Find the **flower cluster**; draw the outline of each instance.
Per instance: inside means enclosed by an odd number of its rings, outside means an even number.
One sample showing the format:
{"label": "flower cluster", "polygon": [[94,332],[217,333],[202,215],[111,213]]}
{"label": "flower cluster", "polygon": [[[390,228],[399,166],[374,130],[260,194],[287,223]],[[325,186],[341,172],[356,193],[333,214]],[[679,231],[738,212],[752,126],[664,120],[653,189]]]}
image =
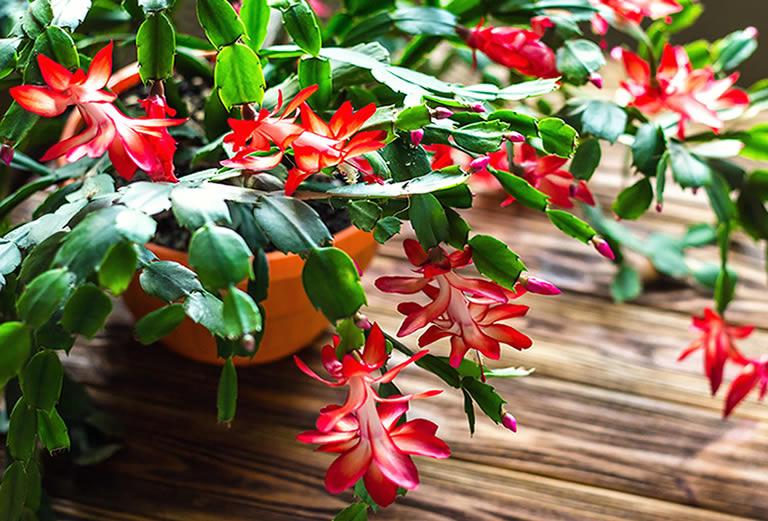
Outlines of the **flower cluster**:
{"label": "flower cluster", "polygon": [[252,171],[265,171],[273,168],[281,162],[287,150],[292,149],[295,166],[289,171],[285,187],[286,194],[291,195],[304,180],[326,168],[344,165],[363,171],[365,180],[371,175],[359,158],[363,154],[381,149],[385,146],[386,131],[359,131],[376,111],[376,105],[370,104],[355,112],[350,101],[343,103],[327,124],[305,102],[318,89],[316,85],[304,89],[282,110],[282,96],[273,112],[263,109],[252,119],[230,119],[229,123],[232,130],[225,138],[225,142],[232,146],[235,154],[231,159],[223,161],[221,165]]}
{"label": "flower cluster", "polygon": [[319,451],[340,454],[328,469],[325,481],[326,489],[333,494],[341,493],[362,479],[367,491],[378,505],[387,506],[395,500],[399,486],[410,491],[419,485],[418,471],[410,456],[416,455],[442,459],[450,456],[450,448],[435,435],[439,426],[425,419],[400,421],[408,409],[410,400],[438,395],[441,391],[429,391],[414,395],[380,396],[376,389],[379,384],[390,383],[401,370],[426,355],[428,351],[422,351],[387,371],[385,366],[389,358],[384,337],[378,325],[374,324],[370,330],[362,352],[355,351],[345,355],[339,360],[335,352],[340,339],[334,338],[334,345],[326,345],[322,351],[322,362],[332,381],[320,377],[298,357],[294,357],[297,365],[307,375],[331,387],[348,387],[347,399],[343,405],[331,405],[322,409],[314,430],[299,434],[297,439],[303,443],[319,444]]}
{"label": "flower cluster", "polygon": [[616,59],[622,60],[628,78],[621,83],[622,89],[619,93],[620,101],[627,105],[638,109],[647,115],[655,115],[665,111],[676,113],[679,117],[678,135],[681,139],[685,139],[685,126],[689,121],[707,126],[717,133],[725,125],[718,111],[729,108],[743,108],[749,104],[749,97],[746,92],[733,86],[739,77],[738,72],[722,79],[717,79],[712,68],[693,69],[686,51],[683,47],[666,45],[655,75],[651,74],[650,64],[635,53],[619,48],[613,49],[612,54]]}
{"label": "flower cluster", "polygon": [[[621,23],[625,23],[629,22],[637,24],[641,23],[645,17],[654,20],[670,17],[669,16],[679,12],[684,8],[675,0],[591,0],[596,7],[605,9],[613,14],[617,22]],[[592,29],[597,34],[604,35],[607,33],[609,24],[605,18],[599,12],[594,15],[592,21]]]}
{"label": "flower cluster", "polygon": [[434,248],[427,254],[418,242],[411,239],[404,241],[405,252],[409,260],[415,267],[416,276],[386,276],[378,278],[375,282],[376,288],[387,293],[408,294],[424,293],[432,302],[424,306],[416,302],[405,302],[398,305],[398,311],[406,316],[397,334],[401,337],[409,335],[425,327],[430,326],[419,338],[419,346],[426,346],[442,338],[450,338],[451,351],[449,361],[451,366],[458,367],[468,351],[472,349],[494,361],[501,357],[501,342],[519,350],[530,348],[532,343],[530,338],[516,329],[500,322],[509,319],[524,316],[530,308],[526,306],[509,303],[525,292],[520,285],[520,291],[512,292],[492,282],[477,278],[466,278],[455,271],[470,264],[472,260],[471,248],[450,253],[439,247]]}
{"label": "flower cluster", "polygon": [[[472,166],[479,163],[469,155],[454,147],[443,144],[428,145],[424,148],[433,153],[431,165],[436,170],[452,165],[459,165],[465,170],[473,172],[473,180],[481,185],[498,188],[498,183],[493,175],[487,170],[488,165],[499,170],[518,173],[534,187],[548,195],[552,204],[565,208],[574,208],[574,200],[593,206],[596,202],[585,180],[578,180],[569,172],[562,168],[569,159],[553,155],[540,156],[534,147],[526,143],[519,142],[513,144],[513,152],[512,165],[510,165],[505,147],[500,150],[487,155],[487,162],[481,164],[482,168],[477,169]],[[502,206],[510,205],[516,200],[510,196],[502,202]]]}
{"label": "flower cluster", "polygon": [[105,89],[111,77],[113,45],[110,43],[95,55],[87,73],[80,69],[73,73],[41,53],[37,58],[45,86],[23,85],[10,88],[10,95],[26,110],[47,118],[59,116],[70,106],[75,105],[82,117],[86,128],[79,134],[56,143],[44,155],[40,160],[45,161],[64,156],[69,163],[84,157],[99,158],[106,152],[119,175],[128,180],[132,179],[137,169],[143,170],[153,181],[176,181],[173,160],[176,144],[168,131],[168,127],[183,124],[185,119],[169,119],[174,113],[159,94],[142,101],[148,118],[131,118],[122,113],[113,103],[117,96]]}
{"label": "flower cluster", "polygon": [[734,340],[747,338],[754,331],[754,326],[734,326],[729,324],[714,310],[707,308],[702,316],[693,317],[692,327],[700,332],[700,336],[680,354],[678,361],[683,360],[696,351],[703,350],[704,372],[709,381],[712,395],[716,394],[722,384],[726,363],[730,362],[742,368],[739,375],[731,382],[726,397],[723,413],[725,417],[729,416],[737,405],[754,389],[759,388],[759,396],[762,400],[768,391],[768,354],[756,359],[746,357],[735,345]]}

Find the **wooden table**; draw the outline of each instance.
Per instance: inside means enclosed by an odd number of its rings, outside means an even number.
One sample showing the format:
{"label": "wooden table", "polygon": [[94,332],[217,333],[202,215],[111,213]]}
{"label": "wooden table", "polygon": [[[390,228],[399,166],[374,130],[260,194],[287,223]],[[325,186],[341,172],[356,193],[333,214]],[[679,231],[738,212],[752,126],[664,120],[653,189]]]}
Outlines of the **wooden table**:
{"label": "wooden table", "polygon": [[[435,419],[455,455],[445,462],[419,458],[422,487],[374,519],[410,521],[509,520],[659,520],[696,521],[768,519],[768,408],[749,399],[727,423],[720,419],[721,398],[710,398],[698,355],[682,364],[674,362],[680,350],[690,342],[689,316],[709,303],[709,295],[689,285],[662,284],[631,304],[613,305],[607,291],[614,268],[588,247],[559,235],[537,213],[498,208],[496,198],[485,196],[469,217],[477,232],[494,232],[521,254],[535,273],[557,283],[565,292],[557,298],[525,297],[533,308],[521,328],[535,339],[534,348],[522,354],[509,353],[504,363],[537,368],[529,378],[496,382],[521,424],[516,436],[480,417],[476,435],[470,440],[459,394],[453,391],[414,404],[413,415]],[[215,400],[218,370],[178,358],[160,347],[142,347],[132,340],[131,321],[121,307],[103,336],[75,348],[66,364],[71,374],[86,384],[99,405],[124,421],[125,447],[103,464],[83,468],[55,467],[45,480],[61,519],[104,521],[260,521],[329,520],[351,496],[331,497],[322,488],[322,477],[332,458],[293,441],[295,434],[311,426],[320,406],[339,400],[339,394],[301,375],[290,360],[241,371],[238,418],[228,430],[215,422]],[[740,241],[733,258],[743,281],[732,314],[733,320],[754,322],[761,328],[745,345],[747,350],[768,350],[768,298],[765,291],[765,275],[756,249],[747,241]],[[393,298],[374,289],[371,282],[383,273],[407,273],[399,240],[385,246],[364,279],[371,292],[369,314],[392,332],[400,323]],[[706,221],[704,196],[670,192],[663,215],[649,214],[638,228],[682,233],[686,223]],[[612,153],[592,184],[604,202],[625,182],[619,175],[621,156]],[[406,391],[418,391],[440,383],[418,370],[409,370],[397,382]],[[319,343],[301,356],[317,365]],[[713,248],[705,253],[715,260]]]}

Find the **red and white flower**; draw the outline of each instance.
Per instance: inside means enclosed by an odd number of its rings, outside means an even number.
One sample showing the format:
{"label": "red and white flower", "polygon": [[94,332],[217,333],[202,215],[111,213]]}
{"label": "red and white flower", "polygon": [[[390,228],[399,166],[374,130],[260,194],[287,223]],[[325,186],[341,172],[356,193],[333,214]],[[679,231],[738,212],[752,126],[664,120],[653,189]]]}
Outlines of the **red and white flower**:
{"label": "red and white flower", "polygon": [[[381,149],[385,146],[386,131],[357,132],[376,111],[375,105],[370,104],[355,112],[348,100],[339,108],[327,124],[304,102],[318,89],[316,85],[301,91],[280,114],[282,99],[273,113],[262,109],[255,120],[230,119],[229,124],[233,131],[225,137],[225,142],[231,144],[236,153],[234,157],[221,163],[225,166],[256,171],[270,170],[279,164],[287,150],[291,148],[296,167],[289,171],[285,188],[286,194],[291,195],[304,180],[326,168],[346,164],[358,168],[352,160],[366,153]],[[301,122],[297,123],[297,110],[301,115]],[[273,145],[279,149],[271,153]]]}
{"label": "red and white flower", "polygon": [[404,249],[409,260],[415,267],[416,276],[387,276],[378,278],[374,284],[379,290],[390,293],[409,294],[423,293],[432,301],[425,306],[415,302],[403,302],[397,309],[406,316],[397,334],[402,337],[429,326],[419,339],[419,346],[426,346],[442,338],[450,338],[451,350],[449,364],[457,368],[467,352],[472,349],[493,360],[499,359],[501,354],[500,343],[506,344],[518,350],[527,349],[532,345],[531,339],[516,329],[500,322],[508,319],[523,316],[528,312],[528,306],[509,303],[521,293],[513,293],[489,281],[461,276],[455,270],[471,263],[472,252],[469,248],[449,254],[440,247],[433,248],[428,255],[416,240],[404,240]]}
{"label": "red and white flower", "polygon": [[623,61],[627,76],[619,93],[620,101],[629,106],[635,107],[647,115],[655,115],[666,111],[679,114],[678,135],[682,140],[685,136],[685,124],[690,121],[704,125],[716,132],[722,129],[724,124],[718,111],[723,109],[745,107],[749,104],[749,97],[746,92],[733,86],[739,77],[738,72],[722,79],[717,79],[711,67],[694,70],[683,47],[666,45],[656,73],[652,78],[650,65],[635,53],[619,48],[614,49],[613,56]]}
{"label": "red and white flower", "polygon": [[[609,12],[614,16],[617,22],[624,23],[630,22],[637,24],[641,23],[645,17],[654,20],[668,17],[673,14],[680,12],[683,8],[681,4],[676,0],[592,0],[592,4]],[[592,21],[592,26],[593,30],[596,34],[605,35],[608,30],[608,22],[600,13],[596,13]]]}
{"label": "red and white flower", "polygon": [[399,486],[412,491],[419,485],[418,472],[410,456],[417,455],[439,458],[450,457],[450,448],[436,436],[437,425],[427,420],[419,419],[397,424],[408,408],[410,399],[434,396],[442,391],[430,391],[416,395],[381,397],[375,389],[375,385],[391,382],[400,371],[428,353],[422,351],[383,374],[379,372],[388,360],[385,339],[378,325],[374,324],[370,331],[362,353],[345,354],[341,361],[337,359],[335,346],[327,345],[322,350],[323,365],[333,381],[323,379],[298,358],[294,357],[297,365],[307,375],[332,387],[349,387],[346,403],[340,406],[334,405],[323,408],[316,424],[316,430],[300,433],[297,438],[300,442],[320,444],[320,451],[340,454],[327,471],[325,482],[326,489],[335,495],[351,487],[362,478],[371,497],[381,506],[387,506],[395,500]]}
{"label": "red and white flower", "polygon": [[[166,154],[159,158],[157,151],[167,146],[171,138],[166,128],[184,123],[185,119],[168,119],[156,109],[146,118],[128,118],[113,105],[117,95],[104,90],[111,75],[113,47],[111,43],[95,54],[87,74],[81,68],[73,73],[44,55],[38,55],[38,63],[46,86],[23,85],[10,88],[10,95],[26,110],[47,118],[59,116],[70,106],[74,105],[79,111],[85,124],[83,132],[53,145],[40,160],[45,161],[64,156],[70,163],[85,156],[99,158],[106,152],[119,175],[130,180],[138,169],[145,171],[151,179],[158,181],[175,181],[172,158]],[[152,100],[149,105],[158,105]]]}
{"label": "red and white flower", "polygon": [[459,34],[471,49],[481,51],[493,61],[517,71],[524,75],[540,78],[554,78],[559,76],[556,64],[556,58],[553,50],[541,41],[543,32],[550,24],[539,21],[533,26],[535,30],[529,30],[512,27],[483,27],[482,22],[470,30],[460,28]]}

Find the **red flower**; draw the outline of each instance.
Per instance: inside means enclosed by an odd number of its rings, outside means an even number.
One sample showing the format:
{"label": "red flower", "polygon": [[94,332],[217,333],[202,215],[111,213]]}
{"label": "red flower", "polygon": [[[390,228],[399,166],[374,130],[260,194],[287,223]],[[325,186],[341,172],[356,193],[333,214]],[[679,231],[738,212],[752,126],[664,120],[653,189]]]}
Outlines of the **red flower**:
{"label": "red flower", "polygon": [[458,367],[468,350],[473,349],[491,359],[500,359],[500,342],[520,350],[532,346],[531,339],[517,330],[499,322],[507,319],[525,315],[529,307],[509,303],[510,299],[516,298],[519,294],[510,292],[494,283],[480,279],[462,277],[454,271],[471,263],[471,250],[458,251],[448,254],[441,248],[433,248],[428,255],[416,240],[404,240],[405,251],[410,262],[416,266],[419,276],[387,276],[378,278],[375,283],[378,289],[388,293],[411,294],[422,292],[433,301],[424,306],[414,302],[406,302],[399,305],[397,310],[406,315],[397,336],[406,336],[432,324],[419,338],[419,346],[428,345],[441,338],[450,337],[451,348],[450,363],[453,367]]}
{"label": "red flower", "polygon": [[634,53],[618,48],[614,50],[616,56],[622,59],[628,77],[622,84],[621,96],[625,97],[625,103],[636,108],[649,115],[654,115],[664,111],[676,112],[680,117],[678,135],[684,140],[686,122],[691,121],[707,126],[716,132],[723,128],[723,121],[716,111],[733,107],[744,107],[749,104],[749,97],[745,91],[732,87],[740,76],[735,73],[726,78],[717,80],[711,67],[694,70],[684,48],[666,45],[656,75],[652,79],[649,64]]}
{"label": "red flower", "polygon": [[[631,22],[637,24],[641,23],[643,19],[647,17],[654,20],[667,17],[673,14],[680,12],[683,8],[676,0],[591,0],[596,7],[603,7],[611,11],[619,22]],[[597,12],[592,21],[593,32],[603,35],[607,33],[608,25],[607,21]]]}
{"label": "red flower", "polygon": [[398,421],[407,410],[410,399],[437,395],[441,391],[431,391],[417,395],[380,397],[373,386],[390,382],[401,370],[427,353],[422,351],[381,375],[377,373],[388,360],[384,336],[378,326],[374,325],[371,330],[361,355],[346,354],[340,362],[335,355],[335,346],[327,345],[322,350],[323,365],[335,381],[329,381],[320,377],[298,358],[294,357],[298,366],[305,374],[332,387],[348,386],[349,390],[346,402],[340,406],[333,405],[322,409],[314,431],[304,432],[297,437],[300,442],[322,444],[317,450],[341,454],[331,465],[326,473],[325,486],[330,493],[337,494],[351,487],[362,477],[370,496],[381,506],[387,506],[394,501],[399,486],[413,491],[419,484],[418,472],[409,455],[421,455],[436,458],[448,458],[451,451],[444,442],[435,436],[437,425],[424,419],[413,420],[397,425]]}
{"label": "red flower", "polygon": [[[349,164],[352,159],[385,146],[386,131],[357,132],[375,112],[376,106],[371,104],[354,113],[351,103],[347,101],[336,111],[329,123],[325,123],[305,102],[316,90],[318,86],[311,86],[301,91],[278,117],[282,102],[273,113],[262,109],[256,120],[228,120],[233,131],[225,137],[225,142],[232,144],[236,154],[232,159],[221,162],[225,166],[255,170],[268,170],[279,164],[288,148],[292,149],[296,167],[289,172],[285,188],[286,194],[291,195],[305,179],[325,168],[338,166],[343,163]],[[295,113],[298,108],[301,112],[301,125],[297,124]],[[278,152],[267,154],[274,144],[279,148]]]}
{"label": "red flower", "polygon": [[176,180],[171,163],[167,157],[158,157],[157,151],[166,146],[170,138],[166,128],[184,123],[184,119],[168,119],[164,117],[128,118],[112,104],[117,96],[104,90],[111,75],[112,61],[112,44],[110,43],[95,55],[87,74],[81,69],[73,73],[42,54],[38,56],[38,62],[46,86],[24,85],[10,88],[11,96],[26,110],[44,117],[57,117],[73,104],[80,112],[85,124],[85,130],[80,134],[53,145],[40,160],[45,161],[64,156],[70,163],[86,156],[96,158],[107,152],[119,175],[130,180],[138,168],[144,171],[154,180],[167,181]]}
{"label": "red flower", "polygon": [[743,366],[749,362],[739,351],[732,340],[747,338],[752,332],[755,326],[732,326],[726,323],[720,315],[711,309],[706,308],[703,316],[693,316],[693,327],[702,333],[700,337],[681,353],[678,359],[680,361],[686,358],[692,353],[701,349],[704,353],[704,371],[710,382],[711,391],[714,396],[722,383],[724,369],[726,361],[730,360]]}
{"label": "red flower", "polygon": [[[561,168],[568,160],[555,155],[539,157],[535,149],[527,143],[514,143],[514,166],[522,171],[522,176],[533,186],[549,196],[551,203],[567,208],[574,207],[573,198],[591,206],[596,203],[585,180],[578,180],[569,172]],[[445,144],[427,145],[423,148],[433,153],[431,165],[435,170],[458,164],[465,170],[473,172],[472,180],[483,185],[498,188],[499,184],[495,177],[486,169],[473,170],[469,167],[474,158],[460,150]],[[506,150],[502,150],[488,154],[488,164],[497,170],[511,171]],[[516,200],[510,196],[502,202],[502,206],[508,206]]]}
{"label": "red flower", "polygon": [[728,417],[737,405],[755,388],[759,388],[759,399],[763,400],[768,392],[768,355],[764,355],[760,360],[749,360],[744,366],[740,374],[732,381],[727,394],[723,414],[724,417]]}
{"label": "red flower", "polygon": [[[232,131],[224,137],[224,142],[231,145],[235,154],[233,158],[220,162],[225,166],[256,171],[268,170],[278,165],[282,159],[285,152],[304,130],[301,126],[295,123],[298,109],[317,89],[316,85],[303,89],[281,112],[283,100],[280,92],[277,106],[272,113],[263,108],[255,119],[249,119],[243,120],[231,118],[228,122]],[[279,149],[276,153],[266,154],[272,150],[274,144]]]}
{"label": "red flower", "polygon": [[[150,140],[150,144],[162,165],[162,172],[153,180],[174,182],[177,180],[174,174],[175,166],[174,168],[173,160],[176,150],[176,141],[170,134],[167,128],[163,128],[158,131],[157,139]],[[164,119],[168,117],[172,117],[176,115],[176,111],[168,106],[166,98],[161,95],[151,95],[140,102],[148,118],[155,119]]]}
{"label": "red flower", "polygon": [[[559,76],[556,66],[556,60],[554,51],[541,41],[542,34],[534,31],[510,27],[482,27],[482,22],[472,30],[465,29],[459,32],[469,47],[482,52],[495,62],[518,71],[522,74],[542,78],[553,78]],[[546,28],[547,24],[537,23],[536,28],[542,30]]]}
{"label": "red flower", "polygon": [[[578,180],[569,172],[562,169],[568,159],[553,155],[544,156],[540,157],[532,146],[526,143],[515,144],[513,161],[515,165],[523,170],[523,176],[531,185],[548,195],[551,203],[566,208],[570,208],[574,206],[572,199],[578,200],[591,206],[595,204],[594,198],[585,180]],[[511,197],[501,204],[507,205],[515,200]]]}

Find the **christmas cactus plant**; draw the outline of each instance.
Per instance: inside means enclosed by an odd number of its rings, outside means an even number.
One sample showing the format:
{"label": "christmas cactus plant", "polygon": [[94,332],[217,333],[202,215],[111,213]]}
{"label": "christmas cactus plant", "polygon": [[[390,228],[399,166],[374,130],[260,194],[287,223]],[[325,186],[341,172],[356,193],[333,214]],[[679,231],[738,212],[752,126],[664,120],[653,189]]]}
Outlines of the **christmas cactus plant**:
{"label": "christmas cactus plant", "polygon": [[[492,384],[493,379],[528,376],[529,370],[485,364],[500,359],[503,349],[526,350],[535,342],[513,324],[529,311],[524,294],[558,295],[558,287],[530,272],[510,244],[472,230],[466,221],[477,191],[505,192],[504,203],[542,213],[567,240],[575,239],[617,265],[612,292],[617,301],[635,298],[643,288],[639,276],[624,254],[629,249],[647,256],[659,272],[672,277],[691,277],[714,291],[714,307],[693,320],[701,335],[681,356],[701,351],[713,394],[719,390],[727,362],[743,368],[727,390],[725,416],[755,388],[764,396],[768,383],[768,358],[749,358],[735,346],[752,328],[728,324],[724,317],[738,280],[728,263],[731,236],[742,230],[758,241],[768,239],[768,172],[745,170],[735,157],[768,160],[768,126],[743,124],[766,107],[768,84],[761,82],[746,90],[736,86],[738,66],[756,50],[757,31],[749,27],[712,42],[677,43],[675,34],[693,24],[704,6],[692,0],[428,0],[424,2],[346,0],[339,6],[301,0],[176,0],[36,0],[5,3],[0,12],[0,79],[10,98],[0,125],[1,158],[10,167],[0,208],[0,386],[6,387],[8,464],[0,484],[0,514],[10,520],[43,518],[39,452],[71,448],[63,406],[71,385],[60,363],[79,335],[90,338],[103,328],[113,301],[133,283],[165,304],[136,322],[136,339],[149,344],[167,336],[187,318],[205,327],[215,339],[222,367],[218,396],[218,420],[232,422],[237,405],[236,359],[257,354],[264,331],[269,276],[266,252],[274,250],[301,256],[303,291],[335,328],[334,342],[322,348],[323,377],[297,357],[299,370],[340,391],[339,402],[321,409],[315,426],[297,438],[334,454],[324,484],[333,495],[352,488],[357,501],[336,518],[361,520],[420,484],[413,456],[445,458],[451,454],[431,420],[407,417],[410,400],[430,398],[442,389],[405,394],[395,384],[401,370],[431,371],[454,393],[474,432],[477,411],[514,433],[518,422]],[[683,239],[658,234],[646,242],[601,211],[588,186],[606,143],[624,145],[631,160],[630,182],[610,206],[616,217],[636,220],[652,207],[662,212],[665,188],[673,183],[709,199],[713,220],[691,228]],[[379,277],[375,290],[391,294],[404,318],[399,331],[384,331],[365,316],[366,295],[353,259],[336,246],[319,207],[342,215],[383,244],[409,225],[416,235],[402,243],[414,273]],[[691,267],[685,250],[715,243],[721,254],[712,264]],[[148,245],[164,241],[189,252],[189,266],[158,257]],[[621,74],[619,83],[609,86],[600,73],[611,62]],[[199,37],[177,28],[177,20],[199,20]],[[623,32],[633,44],[609,49],[611,32]],[[116,55],[137,63],[115,73]],[[443,338],[451,352],[427,349]]]}

